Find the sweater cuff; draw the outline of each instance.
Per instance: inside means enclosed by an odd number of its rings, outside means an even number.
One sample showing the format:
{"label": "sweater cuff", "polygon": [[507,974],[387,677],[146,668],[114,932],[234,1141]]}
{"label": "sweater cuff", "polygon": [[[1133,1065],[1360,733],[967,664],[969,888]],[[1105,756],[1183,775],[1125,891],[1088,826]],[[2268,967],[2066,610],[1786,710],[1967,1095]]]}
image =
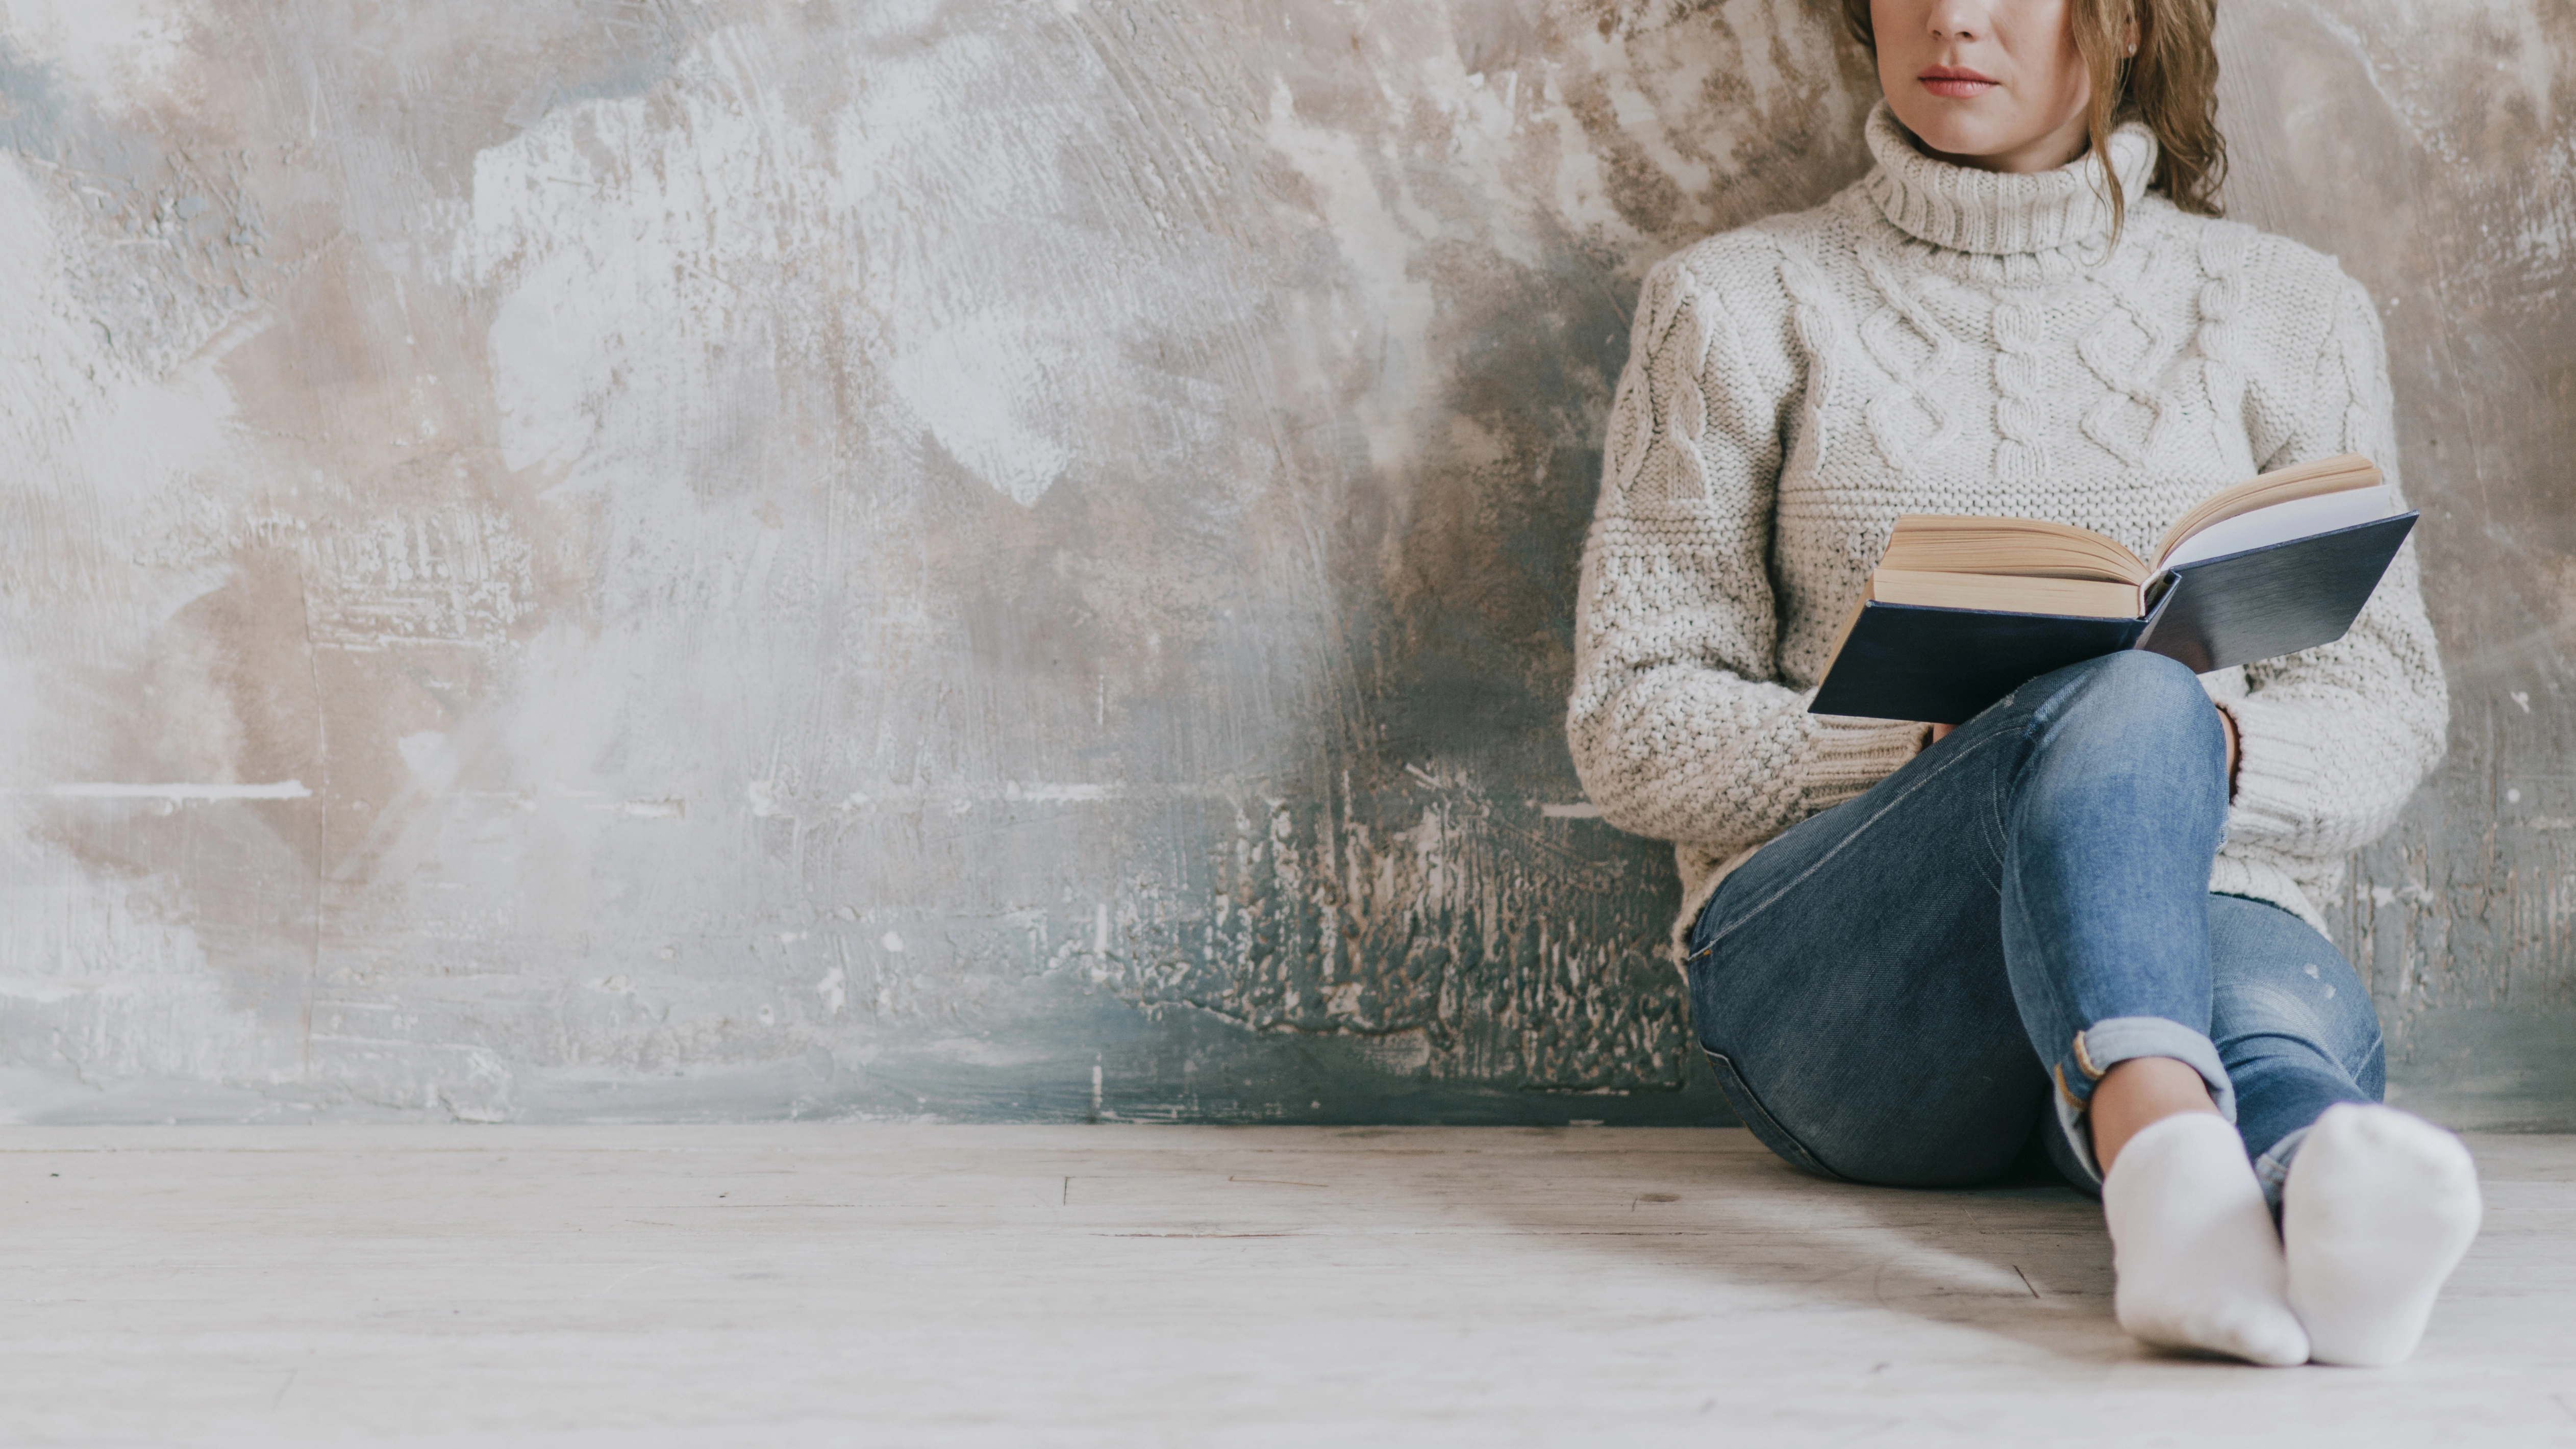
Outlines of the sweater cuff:
{"label": "sweater cuff", "polygon": [[1801,789],[1803,807],[1810,815],[1854,798],[1910,761],[1929,744],[1930,724],[1811,714]]}
{"label": "sweater cuff", "polygon": [[2266,700],[2254,693],[2225,704],[2238,727],[2238,760],[2228,833],[2231,839],[2285,840],[2306,834],[2313,825],[2317,802],[2336,791],[2336,774],[2310,706]]}

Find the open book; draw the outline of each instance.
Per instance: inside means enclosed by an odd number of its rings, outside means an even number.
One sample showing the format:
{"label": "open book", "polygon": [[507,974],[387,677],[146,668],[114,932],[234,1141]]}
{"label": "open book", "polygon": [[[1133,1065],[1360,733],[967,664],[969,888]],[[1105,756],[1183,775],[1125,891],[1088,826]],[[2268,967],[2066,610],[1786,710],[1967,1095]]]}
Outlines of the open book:
{"label": "open book", "polygon": [[2170,655],[2201,673],[2314,647],[2341,637],[2368,599],[2417,516],[2395,511],[2378,469],[2360,455],[2349,454],[2266,473],[2218,492],[2174,522],[2149,560],[2090,530],[2034,520],[1905,515],[1836,645],[1812,712],[1960,723],[2034,676],[2117,649],[2139,648]]}

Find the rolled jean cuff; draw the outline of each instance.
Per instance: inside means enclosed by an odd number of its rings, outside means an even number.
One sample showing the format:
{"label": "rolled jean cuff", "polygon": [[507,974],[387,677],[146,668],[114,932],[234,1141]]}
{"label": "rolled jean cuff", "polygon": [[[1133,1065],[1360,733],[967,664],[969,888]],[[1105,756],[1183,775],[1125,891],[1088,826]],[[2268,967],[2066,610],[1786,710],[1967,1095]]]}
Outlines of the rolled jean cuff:
{"label": "rolled jean cuff", "polygon": [[2068,1146],[2097,1189],[2103,1176],[2082,1121],[2096,1083],[2117,1063],[2143,1057],[2165,1057],[2185,1062],[2202,1077],[2220,1114],[2232,1124],[2238,1117],[2234,1090],[2215,1046],[2206,1035],[2171,1020],[2152,1017],[2116,1017],[2097,1022],[2076,1034],[2068,1050],[2051,1067],[2057,1115]]}
{"label": "rolled jean cuff", "polygon": [[2301,1127],[2283,1137],[2255,1161],[2255,1170],[2267,1201],[2277,1213],[2281,1206],[2283,1192],[2291,1165],[2311,1127]]}

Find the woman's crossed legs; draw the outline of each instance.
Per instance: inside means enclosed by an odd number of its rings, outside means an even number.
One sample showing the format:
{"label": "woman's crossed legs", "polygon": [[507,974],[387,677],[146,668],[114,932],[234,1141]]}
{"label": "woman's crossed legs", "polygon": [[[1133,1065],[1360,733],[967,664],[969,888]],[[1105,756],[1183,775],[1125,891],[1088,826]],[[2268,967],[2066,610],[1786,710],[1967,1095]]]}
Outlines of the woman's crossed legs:
{"label": "woman's crossed legs", "polygon": [[[2279,1363],[2318,1358],[2380,1362],[2410,1352],[2432,1297],[2475,1228],[2475,1179],[2455,1138],[2376,1104],[2382,1089],[2381,1035],[2366,992],[2329,941],[2280,908],[2206,891],[2226,807],[2219,722],[2194,676],[2173,661],[2135,652],[2093,661],[2035,680],[1863,795],[1790,830],[1731,873],[1690,934],[1694,1019],[1726,1093],[1749,1127],[1781,1156],[1820,1175],[1888,1185],[1943,1187],[1995,1180],[2037,1132],[2070,1180],[2103,1191],[2120,1263],[2122,1323],[2149,1341]],[[2107,1187],[2094,1160],[2086,1113],[2101,1080],[2123,1061],[2181,1062],[2200,1076],[2219,1115],[2157,1120],[2121,1147]],[[2280,1201],[2287,1183],[2287,1267],[2264,1198]]]}

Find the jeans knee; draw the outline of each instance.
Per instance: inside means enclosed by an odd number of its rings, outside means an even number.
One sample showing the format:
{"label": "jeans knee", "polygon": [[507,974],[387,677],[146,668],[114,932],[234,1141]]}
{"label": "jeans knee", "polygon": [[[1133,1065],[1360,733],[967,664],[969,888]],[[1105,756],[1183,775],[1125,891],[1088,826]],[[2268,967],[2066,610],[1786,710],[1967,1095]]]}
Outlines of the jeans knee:
{"label": "jeans knee", "polygon": [[2125,737],[2143,737],[2201,746],[2215,759],[2224,740],[2216,709],[2197,677],[2188,667],[2168,657],[2139,650],[2125,650],[2074,667],[2081,677],[2042,714],[2055,715],[2060,723],[2110,729]]}
{"label": "jeans knee", "polygon": [[2195,675],[2178,661],[2139,651],[2125,651],[2075,665],[2047,683],[2050,693],[2030,717],[2030,752],[2021,784],[2042,786],[2042,798],[2070,802],[2119,800],[2118,809],[2148,812],[2174,830],[2189,820],[2207,826],[2213,850],[2224,820],[2227,798],[2224,735],[2217,711]]}
{"label": "jeans knee", "polygon": [[2187,715],[2195,719],[2213,710],[2197,676],[2184,664],[2161,654],[2133,649],[2110,654],[2091,662],[2092,676],[2087,682],[2087,693],[2098,695],[2101,703],[2116,704],[2125,715],[2135,718],[2161,714]]}

